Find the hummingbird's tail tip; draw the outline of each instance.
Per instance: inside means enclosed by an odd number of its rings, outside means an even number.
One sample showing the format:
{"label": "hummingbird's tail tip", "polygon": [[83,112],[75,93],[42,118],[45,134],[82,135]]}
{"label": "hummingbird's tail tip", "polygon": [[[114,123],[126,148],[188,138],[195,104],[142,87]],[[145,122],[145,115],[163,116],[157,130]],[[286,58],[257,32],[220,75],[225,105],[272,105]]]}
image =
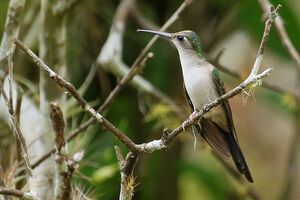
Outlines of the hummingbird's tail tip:
{"label": "hummingbird's tail tip", "polygon": [[254,182],[252,177],[250,171],[249,171],[244,174],[244,175],[249,182],[252,183]]}

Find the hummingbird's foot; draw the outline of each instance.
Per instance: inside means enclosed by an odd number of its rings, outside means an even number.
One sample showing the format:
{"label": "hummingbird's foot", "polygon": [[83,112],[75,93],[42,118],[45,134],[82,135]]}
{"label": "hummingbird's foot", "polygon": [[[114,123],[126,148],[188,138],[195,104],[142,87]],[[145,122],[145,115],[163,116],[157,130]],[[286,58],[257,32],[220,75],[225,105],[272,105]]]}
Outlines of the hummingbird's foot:
{"label": "hummingbird's foot", "polygon": [[189,116],[189,119],[193,124],[196,123],[196,119],[195,121],[194,118],[197,114],[197,113],[200,111],[196,110]]}
{"label": "hummingbird's foot", "polygon": [[183,127],[183,131],[187,130],[186,129],[186,127],[189,123],[194,124],[195,124],[197,120],[194,120],[195,115],[196,116],[199,111],[197,110],[195,110],[189,117],[189,119],[183,122],[182,127]]}

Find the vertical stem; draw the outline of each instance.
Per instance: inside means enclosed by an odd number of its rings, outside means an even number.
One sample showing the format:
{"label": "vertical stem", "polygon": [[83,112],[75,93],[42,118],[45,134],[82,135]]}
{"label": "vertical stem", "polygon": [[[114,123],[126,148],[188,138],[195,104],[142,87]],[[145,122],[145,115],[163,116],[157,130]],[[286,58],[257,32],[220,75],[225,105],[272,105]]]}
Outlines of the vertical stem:
{"label": "vertical stem", "polygon": [[5,28],[3,34],[1,42],[0,51],[0,80],[3,80],[7,71],[7,59],[9,52],[13,54],[15,48],[14,39],[18,37],[19,29],[23,13],[24,6],[26,1],[24,0],[10,0],[5,24]]}
{"label": "vertical stem", "polygon": [[138,158],[138,154],[131,152],[128,153],[125,159],[124,158],[120,149],[118,146],[115,146],[115,149],[117,157],[120,170],[121,178],[120,191],[119,200],[131,200],[134,194],[135,180],[134,175],[133,177],[133,172]]}

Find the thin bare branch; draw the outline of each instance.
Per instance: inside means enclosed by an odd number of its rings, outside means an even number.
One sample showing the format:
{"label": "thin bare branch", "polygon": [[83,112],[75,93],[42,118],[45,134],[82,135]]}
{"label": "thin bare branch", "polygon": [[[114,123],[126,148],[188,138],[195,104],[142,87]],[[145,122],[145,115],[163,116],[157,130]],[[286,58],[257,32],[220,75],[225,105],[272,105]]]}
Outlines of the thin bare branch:
{"label": "thin bare branch", "polygon": [[[277,84],[266,82],[268,81],[262,81],[262,86],[267,89],[270,90],[277,92],[284,95],[286,94],[291,96],[292,97],[297,101],[300,102],[300,96],[293,92],[281,87],[280,85],[275,85]],[[217,58],[214,59],[206,55],[207,60],[211,63],[216,67],[222,71],[240,80],[243,80],[242,75],[241,75],[237,72],[218,62]]]}
{"label": "thin bare branch", "polygon": [[280,8],[282,8],[281,7],[280,3],[274,11],[273,9],[275,8],[273,7],[270,8],[269,16],[265,23],[265,28],[264,32],[263,37],[260,44],[256,59],[252,69],[251,73],[249,77],[251,77],[257,75],[258,72],[260,67],[263,56],[266,43],[266,42],[268,39],[271,27],[274,20],[277,16]]}
{"label": "thin bare branch", "polygon": [[125,135],[105,118],[95,110],[89,105],[87,103],[81,96],[72,84],[66,81],[53,71],[37,56],[28,48],[20,41],[16,39],[15,43],[23,50],[38,67],[45,71],[54,82],[63,88],[64,88],[76,99],[83,109],[87,112],[95,119],[101,124],[102,124],[116,136],[126,147],[135,152],[138,150],[135,148],[135,144]]}
{"label": "thin bare branch", "polygon": [[[284,27],[284,24],[282,19],[279,15],[275,20],[275,26],[280,37],[282,43],[289,53],[292,58],[293,58],[297,65],[298,71],[300,74],[300,58],[299,54],[291,41]],[[270,7],[274,6],[268,1],[270,0],[258,0],[258,1],[260,4],[265,13],[268,13],[270,8]]]}
{"label": "thin bare branch", "polygon": [[34,196],[33,195],[29,193],[25,193],[19,190],[6,188],[2,187],[0,187],[0,194],[4,195],[15,196],[13,197],[18,197],[25,200],[25,199],[28,200],[39,200],[39,198]]}
{"label": "thin bare branch", "polygon": [[32,177],[32,168],[31,168],[27,150],[27,148],[24,136],[23,135],[18,122],[16,118],[14,113],[13,106],[10,106],[9,99],[5,91],[1,82],[0,80],[0,92],[6,104],[7,105],[11,120],[12,120],[12,126],[14,130],[13,130],[19,140],[23,155],[23,160],[24,158],[26,168],[29,175],[30,176]]}

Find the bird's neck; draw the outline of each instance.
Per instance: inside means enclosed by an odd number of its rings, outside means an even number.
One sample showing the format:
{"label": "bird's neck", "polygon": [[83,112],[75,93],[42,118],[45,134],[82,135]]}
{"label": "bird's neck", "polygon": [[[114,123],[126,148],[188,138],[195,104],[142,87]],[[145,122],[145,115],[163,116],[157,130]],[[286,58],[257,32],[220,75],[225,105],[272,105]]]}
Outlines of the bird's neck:
{"label": "bird's neck", "polygon": [[191,50],[180,50],[180,49],[178,50],[181,64],[183,72],[186,71],[192,71],[194,67],[198,68],[205,67],[207,63],[207,62],[203,56],[199,56],[198,52]]}

